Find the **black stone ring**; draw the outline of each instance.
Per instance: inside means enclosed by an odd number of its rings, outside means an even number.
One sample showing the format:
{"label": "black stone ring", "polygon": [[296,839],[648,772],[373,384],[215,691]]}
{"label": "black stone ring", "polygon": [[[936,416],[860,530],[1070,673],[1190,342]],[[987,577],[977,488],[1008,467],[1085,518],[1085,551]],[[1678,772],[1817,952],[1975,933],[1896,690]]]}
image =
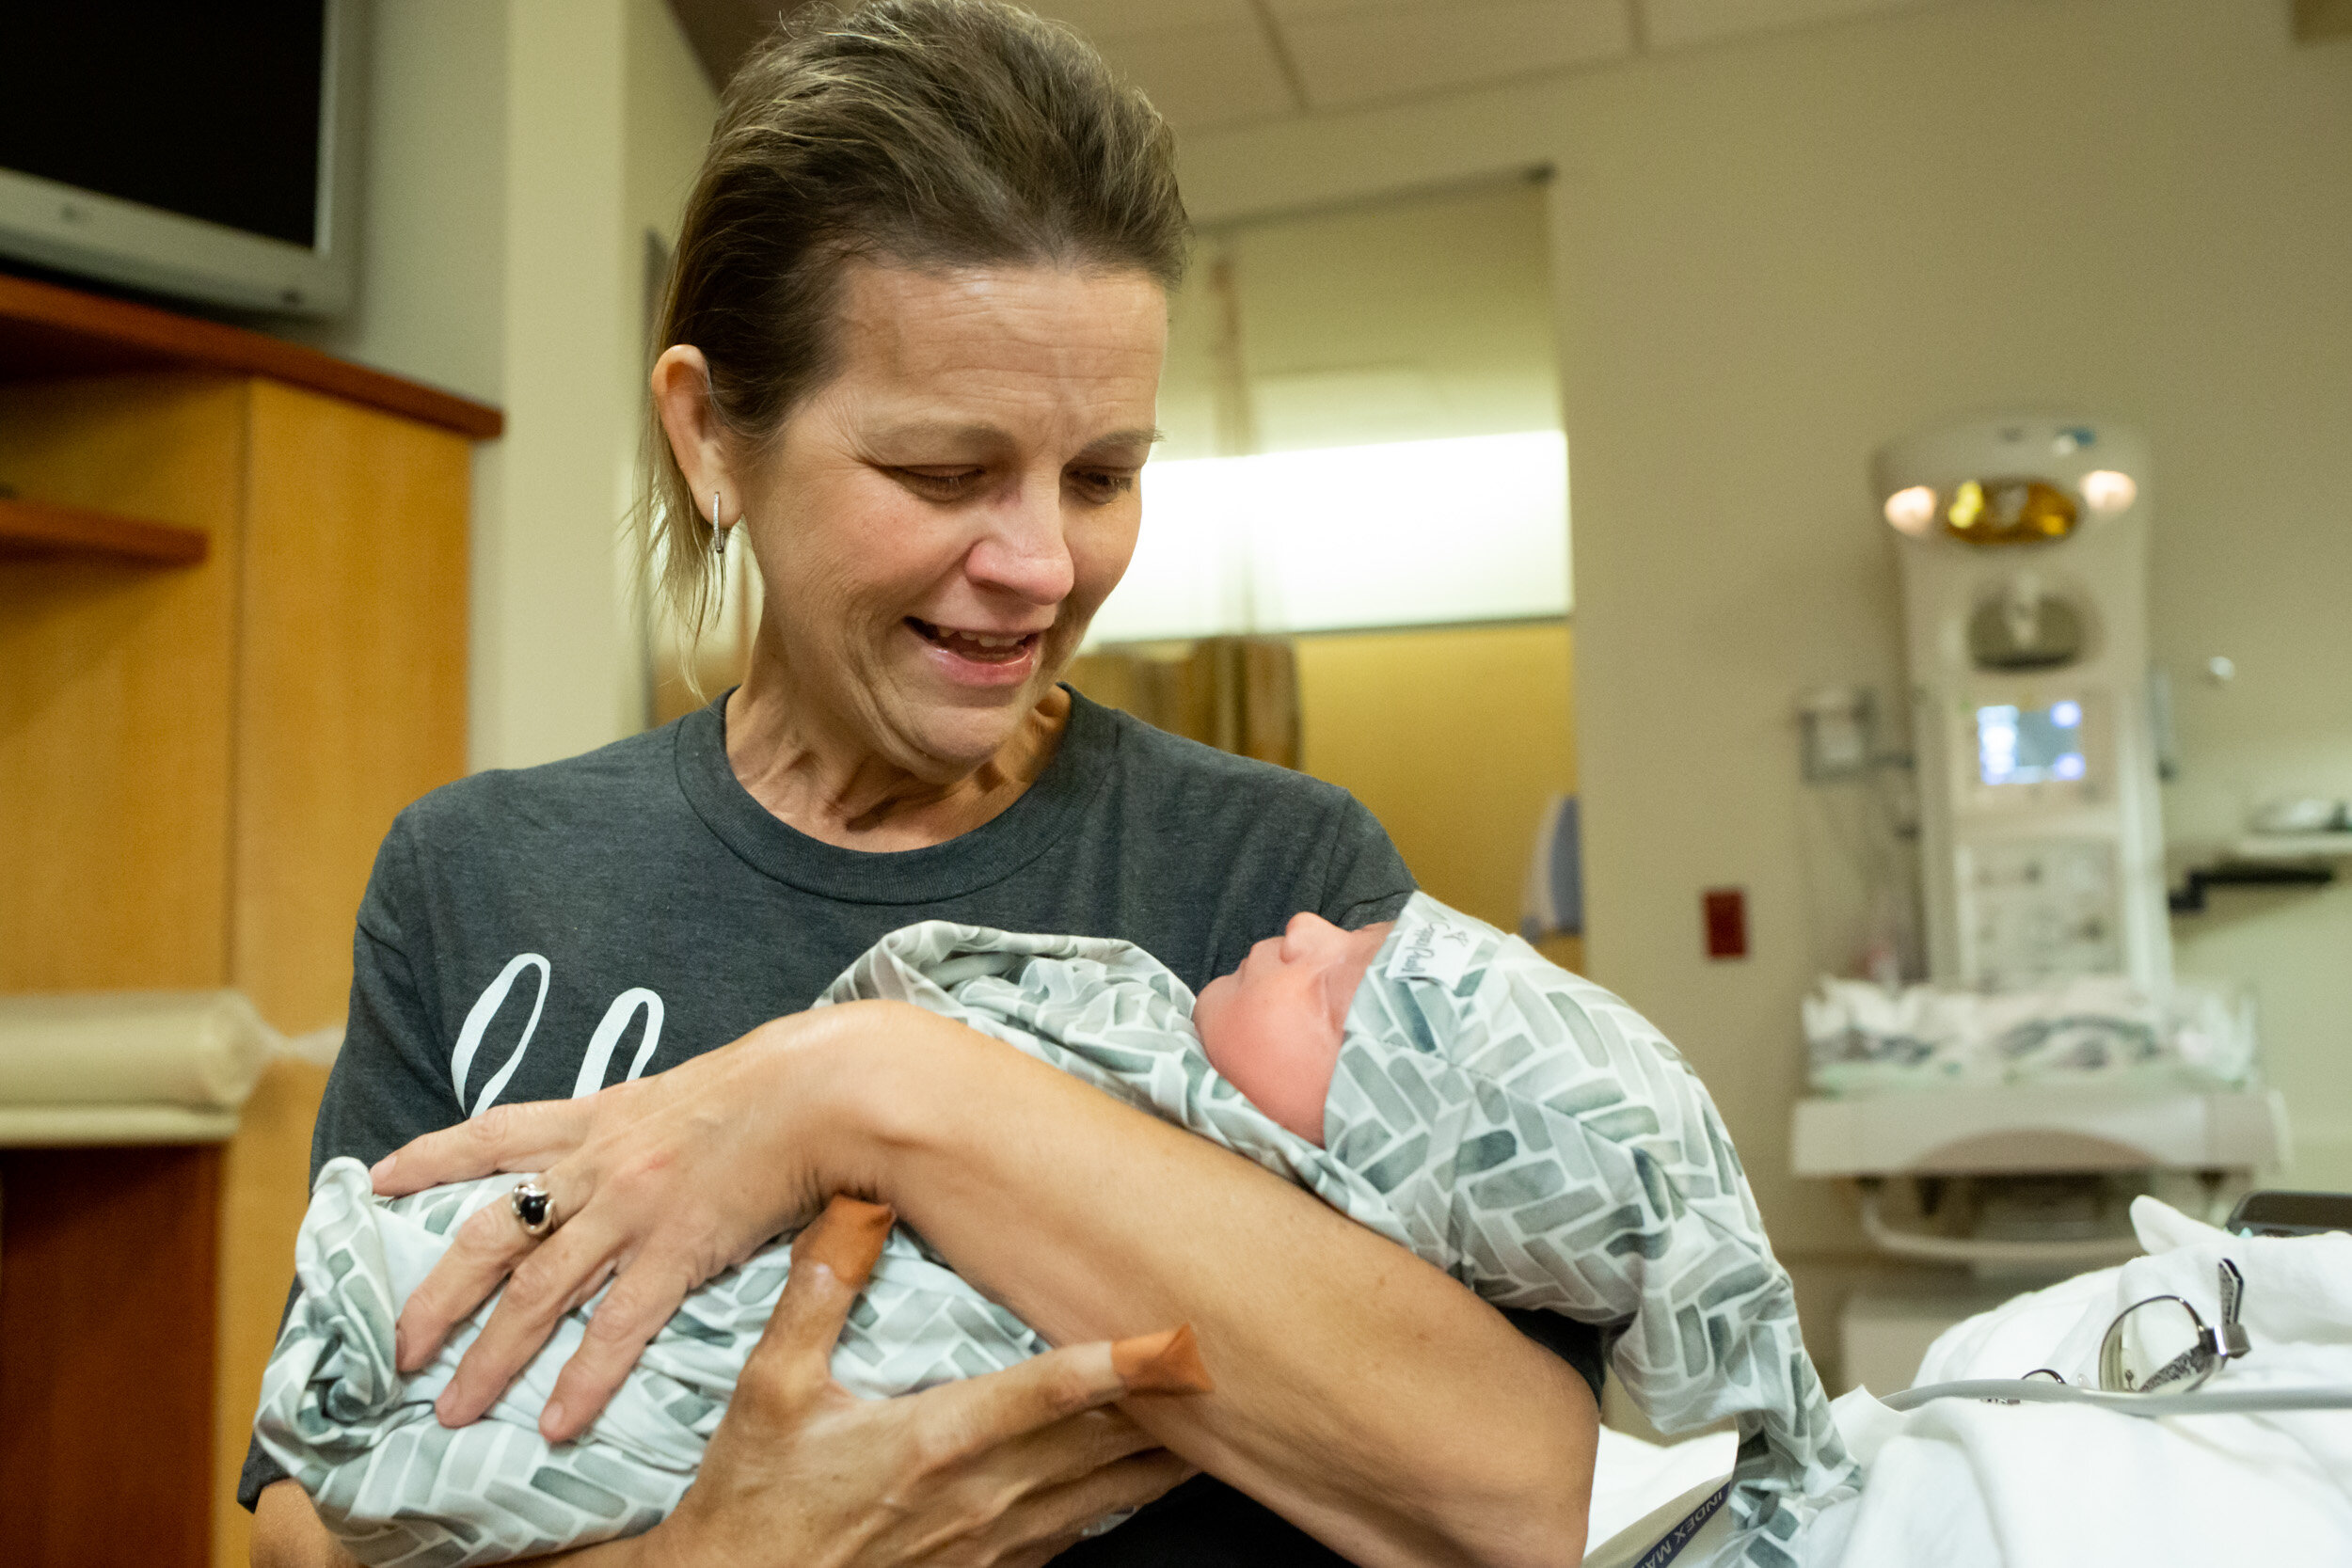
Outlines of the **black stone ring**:
{"label": "black stone ring", "polygon": [[550,1194],[534,1179],[526,1179],[516,1186],[509,1195],[509,1204],[516,1218],[525,1231],[533,1238],[543,1238],[555,1227]]}

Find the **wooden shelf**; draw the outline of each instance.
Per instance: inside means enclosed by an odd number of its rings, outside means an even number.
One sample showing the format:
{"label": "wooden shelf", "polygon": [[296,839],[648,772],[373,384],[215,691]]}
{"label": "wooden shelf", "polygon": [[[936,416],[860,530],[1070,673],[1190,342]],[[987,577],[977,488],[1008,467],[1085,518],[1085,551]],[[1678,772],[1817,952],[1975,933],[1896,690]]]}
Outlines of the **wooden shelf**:
{"label": "wooden shelf", "polygon": [[209,552],[209,537],[203,531],[128,518],[104,513],[0,496],[0,556],[92,554],[154,565],[187,566],[200,563]]}
{"label": "wooden shelf", "polygon": [[190,369],[263,376],[482,439],[501,435],[504,418],[499,409],[426,386],[336,358],[304,345],[224,325],[21,277],[0,275],[0,379],[16,381],[152,369]]}

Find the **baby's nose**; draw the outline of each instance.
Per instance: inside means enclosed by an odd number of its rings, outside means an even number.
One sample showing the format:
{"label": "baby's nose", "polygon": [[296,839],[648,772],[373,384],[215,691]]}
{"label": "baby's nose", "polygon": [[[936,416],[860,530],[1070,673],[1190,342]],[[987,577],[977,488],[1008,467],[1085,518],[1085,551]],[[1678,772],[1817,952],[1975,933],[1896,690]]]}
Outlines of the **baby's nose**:
{"label": "baby's nose", "polygon": [[1287,923],[1280,947],[1281,955],[1285,962],[1295,962],[1311,955],[1321,948],[1338,928],[1311,911],[1299,911]]}

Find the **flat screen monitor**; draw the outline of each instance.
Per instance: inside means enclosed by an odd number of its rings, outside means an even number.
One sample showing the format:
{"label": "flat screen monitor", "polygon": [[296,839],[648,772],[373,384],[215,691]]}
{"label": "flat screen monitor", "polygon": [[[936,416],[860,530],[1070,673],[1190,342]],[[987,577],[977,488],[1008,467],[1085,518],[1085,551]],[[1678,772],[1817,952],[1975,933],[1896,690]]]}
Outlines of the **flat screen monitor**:
{"label": "flat screen monitor", "polygon": [[2081,781],[2088,773],[2083,742],[2083,705],[2070,698],[2039,708],[1998,704],[1978,707],[1976,713],[1979,774],[1987,786]]}
{"label": "flat screen monitor", "polygon": [[77,0],[12,8],[0,46],[0,252],[52,269],[215,304],[306,315],[334,315],[352,293],[364,24],[363,0],[240,0],[234,5],[156,6],[140,0]]}

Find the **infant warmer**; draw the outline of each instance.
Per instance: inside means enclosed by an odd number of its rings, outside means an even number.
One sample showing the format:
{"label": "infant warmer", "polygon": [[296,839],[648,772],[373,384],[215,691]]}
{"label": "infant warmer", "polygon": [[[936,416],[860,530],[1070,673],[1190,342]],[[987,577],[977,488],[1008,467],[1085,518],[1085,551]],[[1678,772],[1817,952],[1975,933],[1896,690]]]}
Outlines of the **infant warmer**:
{"label": "infant warmer", "polygon": [[1874,474],[1899,546],[1920,799],[1927,942],[1931,980],[1953,989],[2010,992],[2073,975],[2120,975],[2159,990],[2171,973],[2156,761],[2149,702],[2146,617],[2150,498],[2146,444],[2121,426],[2049,420],[1988,420],[1892,444],[1878,454]]}
{"label": "infant warmer", "polygon": [[[2173,983],[2147,616],[2152,483],[2147,443],[2134,431],[2090,420],[2010,416],[1964,423],[1892,443],[1875,455],[1872,479],[1900,560],[1928,985],[1899,988],[1828,978],[1805,1008],[1815,1094],[1797,1104],[1791,1141],[1796,1174],[1858,1180],[1865,1233],[1886,1254],[1991,1275],[2049,1278],[2137,1253],[2119,1205],[2133,1187],[2193,1174],[2207,1189],[2280,1158],[2283,1107],[2253,1076],[2251,1019],[2210,989]],[[1928,1338],[1976,1306],[1945,1278],[1917,1295],[1857,1293],[1844,1310],[1846,1376],[1883,1387],[1905,1384]],[[1912,1188],[1924,1230],[1882,1219],[1880,1199],[1891,1181]]]}

